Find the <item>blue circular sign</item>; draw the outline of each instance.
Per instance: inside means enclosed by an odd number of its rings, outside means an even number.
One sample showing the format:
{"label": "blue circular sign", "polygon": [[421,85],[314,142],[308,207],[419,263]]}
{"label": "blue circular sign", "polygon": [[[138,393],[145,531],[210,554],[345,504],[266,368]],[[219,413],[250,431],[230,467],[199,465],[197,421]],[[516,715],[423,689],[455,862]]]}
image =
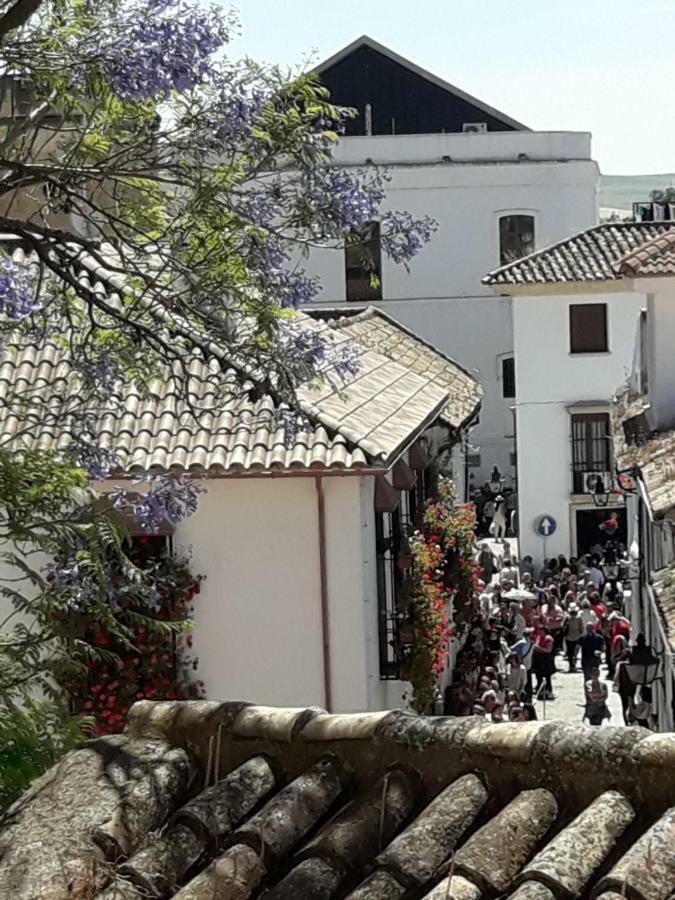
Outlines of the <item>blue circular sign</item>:
{"label": "blue circular sign", "polygon": [[557,522],[550,514],[544,514],[537,517],[534,522],[534,529],[537,534],[545,538],[550,537],[557,531]]}

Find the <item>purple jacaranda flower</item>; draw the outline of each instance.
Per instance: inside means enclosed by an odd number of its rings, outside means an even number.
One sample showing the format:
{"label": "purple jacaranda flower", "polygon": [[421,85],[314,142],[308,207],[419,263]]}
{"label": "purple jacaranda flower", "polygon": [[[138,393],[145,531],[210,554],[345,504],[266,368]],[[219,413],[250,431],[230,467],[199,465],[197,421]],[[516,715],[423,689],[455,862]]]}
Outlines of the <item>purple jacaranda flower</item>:
{"label": "purple jacaranda flower", "polygon": [[228,42],[230,31],[226,15],[216,6],[206,8],[180,0],[156,0],[152,4],[124,2],[118,8],[118,28],[107,46],[102,47],[103,67],[112,91],[120,100],[134,102],[166,98],[173,91],[183,93],[199,84],[212,69],[212,55]]}
{"label": "purple jacaranda flower", "polygon": [[0,313],[10,318],[18,321],[24,319],[33,312],[41,308],[41,304],[37,300],[35,296],[35,286],[28,267],[16,263],[7,256],[0,256]]}

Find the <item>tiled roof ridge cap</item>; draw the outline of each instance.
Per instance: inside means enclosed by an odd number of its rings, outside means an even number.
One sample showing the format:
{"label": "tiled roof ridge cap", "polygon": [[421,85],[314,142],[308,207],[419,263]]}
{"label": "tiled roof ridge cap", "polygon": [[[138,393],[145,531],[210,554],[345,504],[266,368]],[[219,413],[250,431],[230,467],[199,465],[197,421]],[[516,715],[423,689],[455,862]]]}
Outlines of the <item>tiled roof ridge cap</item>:
{"label": "tiled roof ridge cap", "polygon": [[[535,757],[578,767],[597,766],[604,760],[621,758],[625,764],[623,774],[628,781],[643,767],[661,769],[671,777],[675,777],[675,734],[654,734],[638,727],[590,729],[581,724],[552,720],[523,723],[489,723],[478,717],[425,717],[400,710],[358,713],[330,714],[319,708],[280,708],[236,702],[198,701],[142,701],[133,705],[128,716],[127,733],[131,738],[162,739],[179,743],[185,734],[224,732],[220,736],[236,743],[243,740],[302,745],[363,741],[383,745],[396,744],[407,750],[422,752],[430,748],[446,747],[498,762],[529,765]],[[574,760],[569,758],[571,745],[575,749]]]}
{"label": "tiled roof ridge cap", "polygon": [[[616,229],[624,230],[630,228],[657,227],[664,226],[665,231],[675,228],[675,221],[649,222],[624,221],[620,222],[602,222],[579,231],[567,237],[552,243],[506,265],[495,268],[481,279],[481,283],[488,285],[500,283],[492,280],[498,276],[507,275],[515,268],[525,263],[533,261],[574,241],[594,233]],[[650,241],[656,239],[651,237]]]}

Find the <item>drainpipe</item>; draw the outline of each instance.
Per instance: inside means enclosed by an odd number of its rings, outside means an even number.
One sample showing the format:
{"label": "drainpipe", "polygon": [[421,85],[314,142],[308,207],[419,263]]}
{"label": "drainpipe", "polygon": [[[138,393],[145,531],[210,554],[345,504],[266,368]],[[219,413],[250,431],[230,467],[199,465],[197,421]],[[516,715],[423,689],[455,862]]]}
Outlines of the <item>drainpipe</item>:
{"label": "drainpipe", "polygon": [[330,616],[328,595],[325,512],[325,499],[322,477],[316,476],[315,481],[317,496],[317,503],[319,534],[319,559],[323,656],[324,704],[327,712],[332,712],[332,678],[330,640]]}

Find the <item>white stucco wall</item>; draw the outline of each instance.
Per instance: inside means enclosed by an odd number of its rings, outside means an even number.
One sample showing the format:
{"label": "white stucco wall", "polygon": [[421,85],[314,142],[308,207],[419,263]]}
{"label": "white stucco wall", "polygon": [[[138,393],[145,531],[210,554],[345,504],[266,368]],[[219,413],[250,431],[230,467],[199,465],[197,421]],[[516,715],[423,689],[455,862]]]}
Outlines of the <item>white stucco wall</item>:
{"label": "white stucco wall", "polygon": [[[575,403],[603,401],[608,405],[618,386],[626,379],[631,366],[637,320],[645,299],[642,295],[629,292],[523,296],[513,297],[513,310],[516,368],[518,467],[519,500],[521,521],[520,545],[521,555],[529,553],[539,560],[544,554],[543,540],[534,534],[532,524],[537,515],[547,513],[557,519],[558,531],[547,541],[546,555],[574,554],[571,500],[571,460],[569,406]],[[569,354],[569,306],[574,303],[608,303],[609,352],[598,354]],[[574,508],[593,508],[592,501],[585,501]]]}
{"label": "white stucco wall", "polygon": [[[208,479],[196,513],[178,526],[174,535],[174,551],[190,551],[192,572],[206,577],[195,603],[193,652],[199,661],[198,673],[211,699],[244,700],[276,706],[325,706],[319,550],[318,496],[314,477]],[[340,712],[386,709],[402,705],[403,684],[380,681],[373,476],[323,477],[325,505],[326,565],[331,657],[332,710]],[[10,614],[11,602],[0,597],[0,622]],[[17,574],[4,564],[0,574],[6,578]],[[46,560],[41,558],[32,561],[38,570]],[[4,626],[10,630],[18,619],[12,618]],[[106,491],[121,483],[107,482]]]}
{"label": "white stucco wall", "polygon": [[[508,409],[513,401],[503,401],[501,385],[501,357],[514,351],[509,298],[498,298],[480,282],[486,273],[499,265],[499,217],[511,213],[527,213],[535,216],[535,242],[539,248],[597,223],[599,170],[590,155],[590,138],[588,134],[516,132],[479,135],[412,135],[345,138],[336,149],[336,162],[361,167],[368,161],[387,166],[389,177],[384,208],[406,210],[417,216],[431,215],[440,225],[431,242],[413,259],[409,271],[383,257],[381,308],[478,374],[486,392],[481,420],[472,435],[472,443],[481,451],[481,467],[474,472],[477,485],[486,479],[495,463],[505,475],[511,473],[512,426]],[[316,305],[344,305],[346,293],[343,251],[316,249],[303,264],[321,280],[323,288]]]}
{"label": "white stucco wall", "polygon": [[[270,705],[325,705],[324,693],[317,492],[314,478],[217,479],[209,482],[195,515],[177,527],[175,546],[192,546],[193,570],[207,576],[195,608],[194,648],[208,696],[217,699],[244,699]],[[380,699],[373,685],[378,679],[376,591],[373,520],[372,477],[323,478],[325,502],[328,594],[334,711],[355,711],[378,707]]]}
{"label": "white stucco wall", "polygon": [[664,430],[675,426],[675,355],[673,341],[675,334],[675,279],[663,279],[659,290],[649,294],[647,300],[647,350],[649,417],[650,427],[656,430]]}
{"label": "white stucco wall", "polygon": [[265,704],[288,705],[323,704],[322,644],[316,496],[313,479],[288,479],[210,480],[196,513],[177,528],[174,545],[192,547],[192,570],[207,577],[195,608],[194,650],[200,661],[199,672],[210,698],[226,700],[244,699]]}

